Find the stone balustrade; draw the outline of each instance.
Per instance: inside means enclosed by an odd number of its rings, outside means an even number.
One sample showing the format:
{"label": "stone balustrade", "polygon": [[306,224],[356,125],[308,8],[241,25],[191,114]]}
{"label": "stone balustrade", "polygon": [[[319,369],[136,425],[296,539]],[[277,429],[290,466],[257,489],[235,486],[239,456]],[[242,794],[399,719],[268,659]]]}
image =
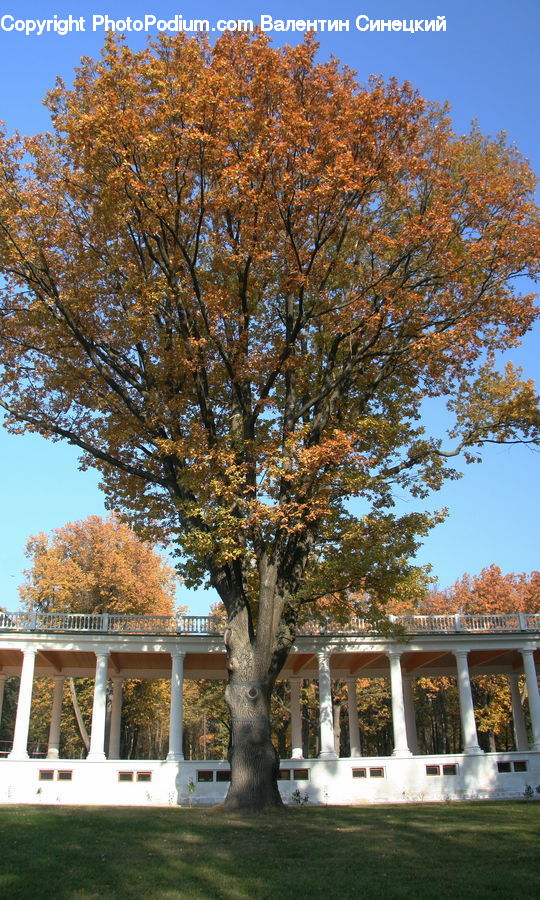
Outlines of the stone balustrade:
{"label": "stone balustrade", "polygon": [[[224,629],[224,620],[220,615],[200,616],[173,616],[63,613],[59,612],[45,613],[34,610],[30,612],[0,612],[0,631],[61,633],[66,632],[86,632],[136,634],[194,634],[199,635],[220,634]],[[389,615],[389,621],[393,628],[406,634],[504,633],[527,632],[538,632],[540,628],[540,614],[516,613],[512,614],[452,615]],[[298,629],[299,635],[350,634],[378,634],[377,629],[366,619],[353,617],[346,623],[339,623],[331,620],[312,622],[302,625]]]}

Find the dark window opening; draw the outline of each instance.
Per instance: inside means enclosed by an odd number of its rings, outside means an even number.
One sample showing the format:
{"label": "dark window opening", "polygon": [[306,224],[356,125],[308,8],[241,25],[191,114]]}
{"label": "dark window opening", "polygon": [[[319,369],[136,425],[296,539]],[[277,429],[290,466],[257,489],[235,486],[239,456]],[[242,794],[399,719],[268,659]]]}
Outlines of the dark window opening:
{"label": "dark window opening", "polygon": [[213,782],[214,778],[214,772],[209,770],[201,770],[197,772],[197,781],[204,783]]}
{"label": "dark window opening", "polygon": [[121,782],[131,782],[133,781],[134,773],[131,771],[122,771],[118,773],[118,781]]}

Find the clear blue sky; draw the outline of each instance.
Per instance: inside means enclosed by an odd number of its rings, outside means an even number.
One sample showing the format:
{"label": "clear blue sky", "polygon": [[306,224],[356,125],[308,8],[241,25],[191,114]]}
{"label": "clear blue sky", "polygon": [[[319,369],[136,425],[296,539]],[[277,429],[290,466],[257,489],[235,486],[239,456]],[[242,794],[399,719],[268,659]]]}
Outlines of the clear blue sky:
{"label": "clear blue sky", "polygon": [[[361,81],[373,73],[410,80],[426,98],[450,102],[456,130],[464,132],[475,118],[483,132],[493,134],[504,129],[540,173],[539,107],[540,63],[540,0],[396,0],[372,2],[242,2],[234,0],[200,3],[113,1],[93,5],[45,2],[4,5],[0,15],[10,13],[22,20],[72,15],[86,17],[86,32],[32,36],[0,30],[0,115],[10,132],[33,133],[47,128],[47,115],[40,101],[58,74],[68,80],[82,55],[98,55],[104,32],[91,33],[91,17],[106,10],[112,18],[140,17],[150,13],[166,19],[178,12],[186,19],[250,18],[257,21],[261,12],[277,18],[351,19],[351,31],[319,34],[322,56],[335,55],[357,71]],[[451,516],[426,539],[418,560],[431,563],[442,587],[450,584],[465,571],[473,573],[494,561],[505,571],[529,571],[540,568],[538,549],[540,455],[525,447],[489,448],[483,465],[465,467],[465,477],[434,496],[431,508],[448,505]],[[0,429],[0,604],[14,610],[18,604],[17,588],[25,565],[23,549],[29,535],[63,526],[67,521],[105,512],[96,474],[79,472],[74,449],[33,436],[14,437]],[[358,13],[381,19],[422,19],[446,15],[447,33],[358,32],[353,25]],[[540,382],[539,328],[512,357]],[[214,597],[206,592],[191,593],[180,588],[179,599],[197,613],[203,614]],[[300,34],[288,33],[288,41],[300,40]],[[130,35],[129,42],[141,44],[140,36]],[[282,42],[282,34],[273,34],[274,41]]]}

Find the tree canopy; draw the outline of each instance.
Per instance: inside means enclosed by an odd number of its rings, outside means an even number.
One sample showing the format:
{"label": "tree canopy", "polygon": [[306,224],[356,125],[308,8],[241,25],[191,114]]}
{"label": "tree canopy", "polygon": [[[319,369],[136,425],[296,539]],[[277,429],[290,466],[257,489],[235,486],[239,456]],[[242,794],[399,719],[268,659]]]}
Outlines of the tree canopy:
{"label": "tree canopy", "polygon": [[[49,535],[42,533],[29,538],[25,552],[31,564],[19,589],[21,600],[26,608],[49,612],[169,616],[175,613],[176,573],[150,544],[140,540],[130,528],[113,515],[103,519],[97,516],[66,524]],[[159,757],[168,736],[169,686],[160,679],[150,682],[129,679],[124,684],[122,743],[125,752],[132,756],[146,751],[149,756]],[[62,749],[66,755],[77,756],[88,739],[86,728],[90,728],[94,683],[82,678],[77,689],[74,679],[70,679],[70,693],[65,695],[62,718]],[[30,738],[34,741],[46,741],[49,726],[51,697],[55,682],[41,679],[35,686]]]}
{"label": "tree canopy", "polygon": [[25,571],[25,580],[19,589],[21,599],[27,608],[37,608],[45,612],[103,613],[171,615],[174,611],[175,585],[175,572],[148,544],[142,542],[127,526],[111,516],[104,520],[97,516],[90,516],[87,520],[70,523],[54,531],[52,537],[42,533],[29,539],[26,546],[26,555],[31,561],[31,567]]}
{"label": "tree canopy", "polygon": [[[539,225],[531,168],[503,138],[454,134],[447,110],[422,99],[410,85],[375,79],[365,88],[338,61],[317,62],[314,41],[274,49],[263,35],[225,34],[212,46],[184,35],[162,38],[140,52],[110,38],[99,61],[83,60],[71,89],[59,82],[46,101],[52,116],[52,133],[25,139],[5,137],[0,145],[1,399],[9,427],[67,440],[82,450],[84,464],[98,467],[111,505],[128,510],[140,528],[178,542],[184,576],[193,584],[208,579],[228,609],[229,699],[235,704],[235,678],[266,686],[236,714],[240,722],[267,717],[269,693],[292,642],[301,605],[329,593],[361,588],[378,602],[409,574],[407,562],[434,519],[421,511],[398,517],[392,510],[396,486],[422,497],[452,474],[447,461],[462,451],[473,459],[484,442],[537,440],[539,419],[534,386],[509,364],[503,373],[495,369],[495,354],[517,344],[536,316],[532,297],[519,294],[515,278],[537,273]],[[446,396],[455,423],[446,443],[422,419],[424,399]],[[359,498],[361,515],[352,514],[349,499]]]}
{"label": "tree canopy", "polygon": [[447,590],[431,590],[422,601],[420,611],[427,614],[450,613],[477,614],[494,614],[535,613],[540,612],[540,571],[528,573],[503,573],[498,565],[493,564],[482,570],[478,576],[466,573]]}

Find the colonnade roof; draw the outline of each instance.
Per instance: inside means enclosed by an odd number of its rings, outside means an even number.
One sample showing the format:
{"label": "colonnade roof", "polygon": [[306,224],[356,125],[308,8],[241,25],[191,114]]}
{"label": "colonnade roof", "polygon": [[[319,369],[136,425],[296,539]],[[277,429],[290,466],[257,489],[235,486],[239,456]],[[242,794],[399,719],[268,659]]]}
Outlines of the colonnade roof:
{"label": "colonnade roof", "polygon": [[[540,664],[540,634],[485,634],[416,635],[403,639],[347,635],[307,636],[299,637],[280,674],[280,679],[298,678],[313,679],[318,678],[318,653],[325,652],[330,654],[332,676],[337,679],[385,677],[389,675],[389,652],[400,652],[403,674],[415,677],[445,675],[454,676],[456,672],[455,651],[467,651],[471,675],[521,672],[523,662],[520,650],[528,648],[535,652],[536,662]],[[13,631],[0,633],[0,674],[20,675],[24,649],[36,649],[35,676],[40,677],[59,675],[70,677],[95,677],[96,653],[108,653],[108,677],[151,679],[171,677],[171,653],[184,652],[184,674],[187,679],[226,679],[226,657],[221,636],[171,636],[124,635],[85,633],[57,634]]]}

